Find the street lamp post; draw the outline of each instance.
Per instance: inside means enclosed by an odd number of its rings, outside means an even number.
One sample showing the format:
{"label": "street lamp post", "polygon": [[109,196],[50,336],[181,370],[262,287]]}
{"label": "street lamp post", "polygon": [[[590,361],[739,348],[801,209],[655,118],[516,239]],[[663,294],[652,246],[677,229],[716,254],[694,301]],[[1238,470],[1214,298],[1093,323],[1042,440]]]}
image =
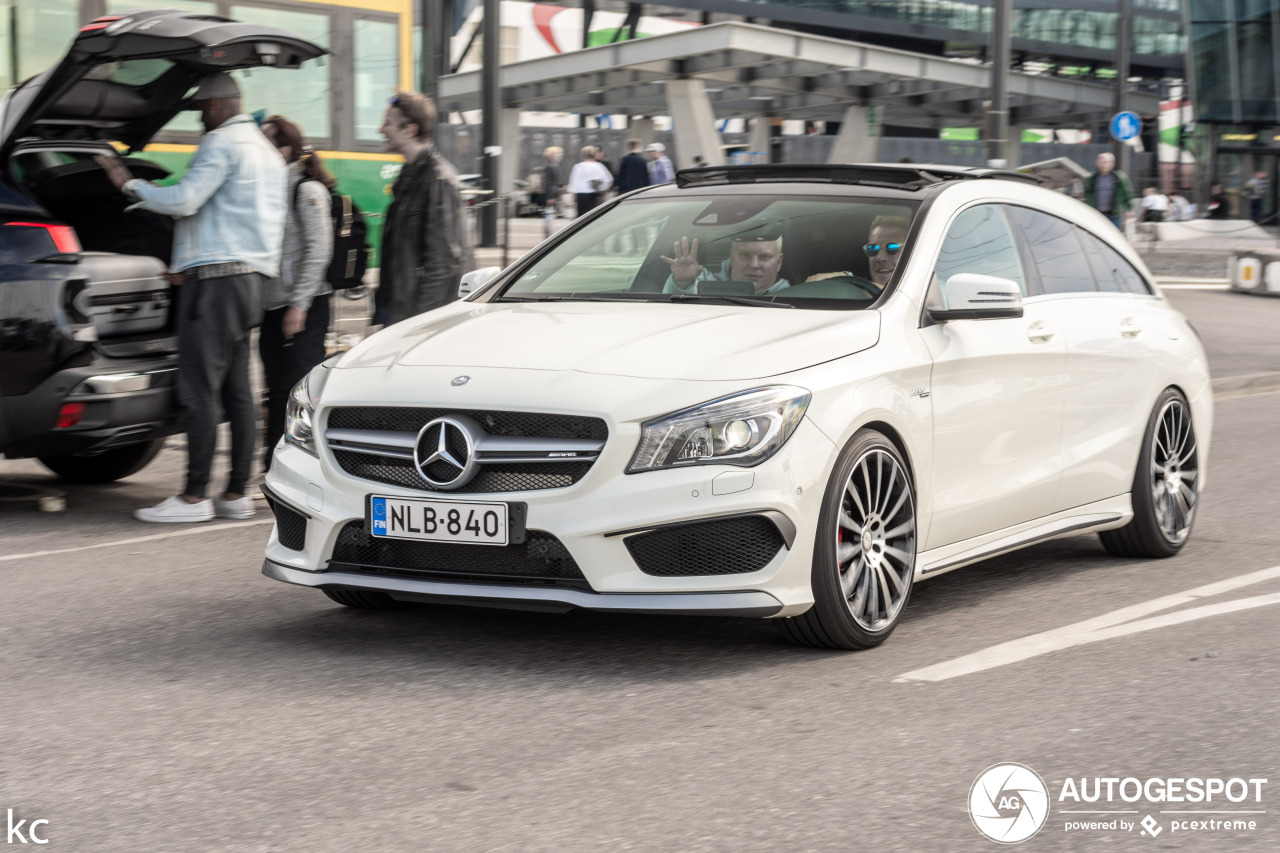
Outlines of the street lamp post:
{"label": "street lamp post", "polygon": [[[500,147],[499,138],[501,117],[499,80],[500,62],[500,0],[484,0],[483,13],[482,128],[482,148],[481,171],[483,188],[492,191],[485,201],[495,203],[502,190],[498,186]],[[482,204],[480,211],[480,247],[497,247],[498,203]]]}
{"label": "street lamp post", "polygon": [[[1116,30],[1116,73],[1115,90],[1113,94],[1113,116],[1125,111],[1131,60],[1132,0],[1119,0]],[[1113,140],[1116,159],[1116,169],[1130,175],[1130,159],[1131,147],[1127,141]]]}
{"label": "street lamp post", "polygon": [[1008,85],[1011,55],[1011,24],[1013,0],[995,0],[992,29],[990,34],[991,78],[990,106],[987,117],[987,161],[1003,161],[1007,167],[1015,165],[1010,160]]}

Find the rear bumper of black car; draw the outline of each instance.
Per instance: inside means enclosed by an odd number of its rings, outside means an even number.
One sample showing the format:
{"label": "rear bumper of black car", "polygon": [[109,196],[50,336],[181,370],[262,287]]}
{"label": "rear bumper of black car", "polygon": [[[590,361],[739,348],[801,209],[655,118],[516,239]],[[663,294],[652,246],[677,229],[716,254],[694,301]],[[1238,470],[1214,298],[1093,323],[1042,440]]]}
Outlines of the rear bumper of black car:
{"label": "rear bumper of black car", "polygon": [[[166,358],[108,370],[99,365],[72,368],[57,372],[26,395],[0,398],[0,410],[6,434],[3,438],[3,451],[10,457],[55,456],[96,453],[165,436],[178,431],[177,374],[176,359]],[[59,427],[59,415],[68,404],[74,404],[76,423]]]}

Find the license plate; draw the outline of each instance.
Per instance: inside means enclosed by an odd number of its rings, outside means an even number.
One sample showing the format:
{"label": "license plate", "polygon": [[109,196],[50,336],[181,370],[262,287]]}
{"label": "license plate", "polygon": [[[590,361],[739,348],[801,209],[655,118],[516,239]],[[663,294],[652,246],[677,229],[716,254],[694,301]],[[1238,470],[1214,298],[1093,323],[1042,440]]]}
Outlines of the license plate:
{"label": "license plate", "polygon": [[508,507],[506,503],[477,503],[410,499],[370,496],[370,530],[374,537],[470,544],[507,545],[509,540]]}

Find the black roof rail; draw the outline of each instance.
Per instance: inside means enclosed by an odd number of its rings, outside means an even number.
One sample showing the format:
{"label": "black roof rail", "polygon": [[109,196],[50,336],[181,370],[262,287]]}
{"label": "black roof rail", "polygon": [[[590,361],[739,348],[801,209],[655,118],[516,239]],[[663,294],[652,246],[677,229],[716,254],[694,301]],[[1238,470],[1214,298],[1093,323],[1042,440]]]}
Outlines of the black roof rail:
{"label": "black roof rail", "polygon": [[676,172],[676,184],[681,188],[718,185],[787,182],[813,182],[872,186],[911,191],[954,180],[987,179],[1014,180],[1038,185],[1041,181],[1037,177],[1009,170],[988,168],[923,164],[769,164],[681,169]]}

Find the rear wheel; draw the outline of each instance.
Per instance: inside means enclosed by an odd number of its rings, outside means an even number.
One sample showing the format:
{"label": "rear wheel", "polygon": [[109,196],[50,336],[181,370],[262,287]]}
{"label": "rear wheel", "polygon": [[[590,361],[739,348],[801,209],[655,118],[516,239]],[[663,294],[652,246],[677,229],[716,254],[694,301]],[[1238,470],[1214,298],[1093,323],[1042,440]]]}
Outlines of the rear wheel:
{"label": "rear wheel", "polygon": [[1125,527],[1099,533],[1100,540],[1108,553],[1123,557],[1168,558],[1178,553],[1189,537],[1197,509],[1199,474],[1197,443],[1189,405],[1184,395],[1174,389],[1167,389],[1155,406],[1147,427],[1135,472],[1131,497],[1134,516]]}
{"label": "rear wheel", "polygon": [[776,621],[785,636],[794,643],[815,647],[854,650],[873,647],[883,642],[894,630],[909,599],[914,579],[916,544],[916,522],[913,487],[905,463],[895,446],[880,432],[865,430],[858,432],[838,457],[820,512],[811,581],[815,603],[805,614]]}
{"label": "rear wheel", "polygon": [[398,610],[410,608],[412,604],[399,601],[382,592],[350,589],[323,589],[324,594],[334,602],[356,609],[383,610]]}
{"label": "rear wheel", "polygon": [[134,474],[151,462],[163,447],[165,439],[159,438],[151,441],[108,450],[98,454],[85,456],[68,455],[64,456],[43,456],[38,458],[41,463],[65,480],[82,483],[102,483],[111,482]]}

